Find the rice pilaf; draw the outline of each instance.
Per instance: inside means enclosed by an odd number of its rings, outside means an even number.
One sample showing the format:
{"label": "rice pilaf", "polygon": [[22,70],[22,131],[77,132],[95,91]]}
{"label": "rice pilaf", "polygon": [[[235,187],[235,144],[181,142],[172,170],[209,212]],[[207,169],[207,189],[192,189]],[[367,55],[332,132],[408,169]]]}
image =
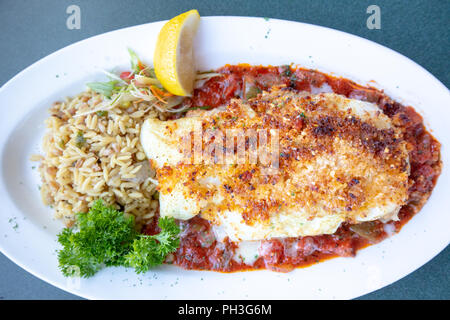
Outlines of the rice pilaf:
{"label": "rice pilaf", "polygon": [[89,89],[75,97],[69,98],[64,102],[56,102],[50,109],[51,116],[45,121],[48,129],[43,140],[44,156],[34,154],[31,160],[40,161],[39,171],[42,179],[41,194],[44,204],[54,207],[56,218],[62,218],[67,226],[72,225],[78,212],[87,212],[88,207],[93,200],[100,198],[109,204],[114,205],[128,214],[135,215],[136,223],[141,225],[153,217],[158,207],[158,201],[155,194],[154,172],[150,167],[139,141],[139,133],[142,122],[147,118],[159,118],[165,121],[166,115],[153,107],[151,102],[139,101],[120,103],[105,111],[89,112],[105,100],[104,96]]}

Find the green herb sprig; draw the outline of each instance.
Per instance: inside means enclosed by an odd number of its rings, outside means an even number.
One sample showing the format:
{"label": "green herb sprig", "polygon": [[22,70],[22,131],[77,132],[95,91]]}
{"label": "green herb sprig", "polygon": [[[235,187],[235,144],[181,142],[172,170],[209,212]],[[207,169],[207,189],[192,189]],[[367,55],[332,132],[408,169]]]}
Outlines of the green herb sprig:
{"label": "green herb sprig", "polygon": [[121,88],[115,84],[119,83],[118,82],[117,80],[110,80],[112,81],[104,82],[94,82],[86,83],[86,84],[89,88],[95,92],[102,94],[107,97],[111,97],[113,93],[115,93]]}
{"label": "green herb sprig", "polygon": [[77,225],[73,228],[65,228],[58,236],[58,241],[63,247],[58,253],[59,266],[64,276],[68,277],[73,276],[90,277],[106,266],[118,266],[133,267],[137,273],[145,272],[154,267],[163,263],[168,254],[176,251],[179,245],[179,234],[180,230],[173,218],[164,217],[159,219],[158,227],[162,230],[158,235],[150,236],[139,234],[136,230],[133,216],[127,216],[110,206],[104,205],[102,200],[97,200],[87,213],[81,213],[77,215]]}

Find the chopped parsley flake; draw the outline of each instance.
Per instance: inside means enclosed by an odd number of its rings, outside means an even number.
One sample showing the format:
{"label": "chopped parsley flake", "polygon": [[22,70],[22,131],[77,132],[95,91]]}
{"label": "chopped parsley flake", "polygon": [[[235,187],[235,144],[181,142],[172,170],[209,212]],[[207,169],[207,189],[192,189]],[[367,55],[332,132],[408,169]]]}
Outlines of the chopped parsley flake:
{"label": "chopped parsley flake", "polygon": [[102,117],[106,116],[108,115],[108,111],[102,110],[100,110],[96,112],[97,116]]}
{"label": "chopped parsley flake", "polygon": [[81,149],[84,145],[86,142],[86,140],[83,135],[83,132],[79,131],[77,134],[76,138],[75,139],[75,143],[77,147]]}

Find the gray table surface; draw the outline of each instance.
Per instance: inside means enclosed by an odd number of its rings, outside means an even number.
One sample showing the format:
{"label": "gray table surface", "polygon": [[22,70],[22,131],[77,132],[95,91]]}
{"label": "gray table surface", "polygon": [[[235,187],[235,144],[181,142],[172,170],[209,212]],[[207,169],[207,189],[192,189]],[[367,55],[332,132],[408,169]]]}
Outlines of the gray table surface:
{"label": "gray table surface", "polygon": [[[304,22],[333,28],[361,36],[386,46],[414,60],[429,71],[449,88],[450,82],[450,1],[446,0],[402,0],[309,0],[297,1],[279,0],[275,1],[257,0],[157,0],[150,1],[138,0],[131,1],[105,0],[46,0],[34,1],[0,0],[0,86],[5,83],[16,74],[36,61],[61,48],[80,40],[109,31],[140,24],[167,19],[193,8],[197,8],[202,16],[224,15],[269,17]],[[443,252],[418,270],[391,285],[364,296],[360,299],[450,299],[450,250],[448,246]],[[81,299],[54,287],[31,275],[0,254],[0,299]],[[366,25],[367,7],[374,4],[381,8],[381,30],[369,30]],[[74,4],[81,8],[81,29],[67,30],[66,23],[67,16],[66,8]]]}

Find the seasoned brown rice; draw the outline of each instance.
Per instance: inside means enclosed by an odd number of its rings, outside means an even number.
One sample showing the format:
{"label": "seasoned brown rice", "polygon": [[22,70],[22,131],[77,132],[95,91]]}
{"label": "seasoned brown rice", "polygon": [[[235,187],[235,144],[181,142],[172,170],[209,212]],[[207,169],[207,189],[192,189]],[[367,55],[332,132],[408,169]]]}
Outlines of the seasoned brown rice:
{"label": "seasoned brown rice", "polygon": [[154,176],[139,141],[140,126],[146,118],[158,118],[165,120],[166,115],[153,108],[148,102],[130,102],[116,106],[106,112],[88,112],[101,102],[104,96],[88,90],[75,97],[67,99],[63,102],[56,102],[50,109],[51,116],[45,121],[48,129],[43,140],[44,155],[33,155],[32,160],[40,162],[39,171],[42,179],[41,194],[44,204],[54,207],[56,218],[63,219],[66,225],[72,225],[77,212],[86,212],[93,200],[100,198],[109,204],[114,205],[128,214],[135,215],[137,224],[142,224],[152,218],[158,206],[155,193]]}

